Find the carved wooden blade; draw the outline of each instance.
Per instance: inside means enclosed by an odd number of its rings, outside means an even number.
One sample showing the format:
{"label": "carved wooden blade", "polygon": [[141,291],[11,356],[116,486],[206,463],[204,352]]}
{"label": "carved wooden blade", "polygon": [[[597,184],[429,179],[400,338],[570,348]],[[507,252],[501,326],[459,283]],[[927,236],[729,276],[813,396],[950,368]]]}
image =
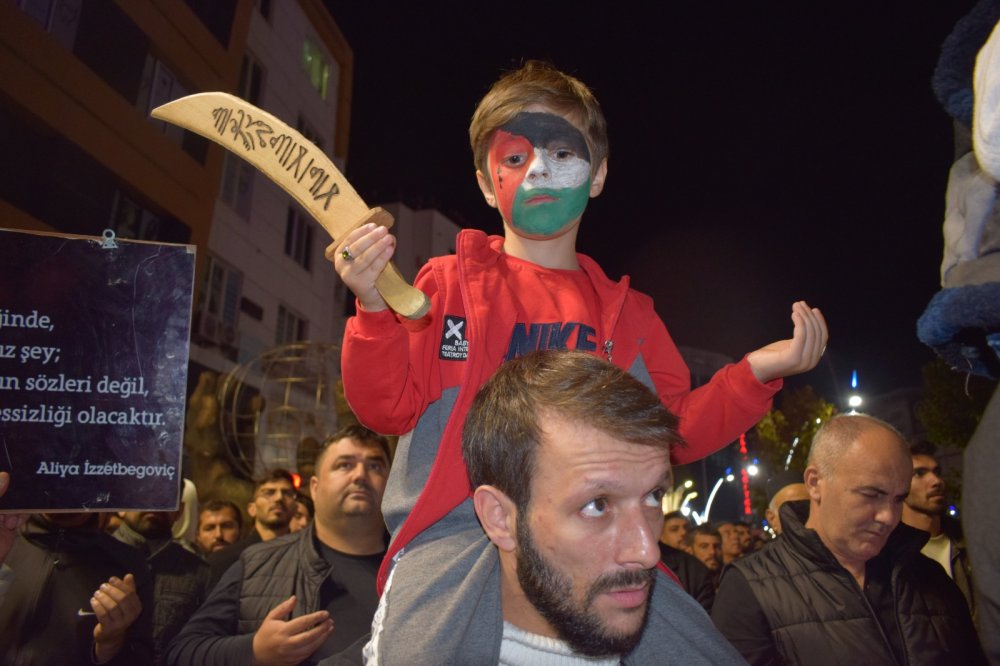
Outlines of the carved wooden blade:
{"label": "carved wooden blade", "polygon": [[[216,142],[249,162],[286,191],[325,228],[335,241],[369,221],[389,227],[393,222],[392,215],[380,208],[370,209],[327,156],[296,130],[274,116],[233,95],[220,92],[206,92],[183,97],[152,110],[153,117],[179,126]],[[429,301],[424,293],[408,284],[391,261],[374,284],[391,309],[408,318],[415,319],[424,315],[429,307]]]}

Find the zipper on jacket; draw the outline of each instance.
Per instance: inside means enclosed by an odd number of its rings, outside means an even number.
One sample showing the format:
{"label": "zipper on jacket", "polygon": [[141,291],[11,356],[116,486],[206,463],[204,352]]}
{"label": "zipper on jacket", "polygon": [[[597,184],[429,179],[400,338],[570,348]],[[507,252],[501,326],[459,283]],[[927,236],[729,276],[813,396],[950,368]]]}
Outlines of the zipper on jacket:
{"label": "zipper on jacket", "polygon": [[607,358],[608,362],[612,362],[612,352],[614,345],[612,340],[609,339],[604,341],[603,346],[603,351]]}

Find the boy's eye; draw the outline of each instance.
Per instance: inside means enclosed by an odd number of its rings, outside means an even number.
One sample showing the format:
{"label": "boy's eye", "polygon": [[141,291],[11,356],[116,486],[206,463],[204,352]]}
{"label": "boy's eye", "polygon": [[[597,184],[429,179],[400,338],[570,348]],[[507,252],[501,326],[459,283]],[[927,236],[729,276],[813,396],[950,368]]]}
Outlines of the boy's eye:
{"label": "boy's eye", "polygon": [[560,148],[553,151],[552,154],[557,160],[562,161],[568,160],[576,156],[575,155],[574,151],[564,148]]}
{"label": "boy's eye", "polygon": [[522,153],[518,153],[507,156],[502,161],[502,165],[509,167],[517,167],[523,165],[526,161],[526,155]]}
{"label": "boy's eye", "polygon": [[589,502],[581,509],[581,513],[586,517],[598,517],[603,516],[607,509],[607,500],[604,498],[595,498]]}

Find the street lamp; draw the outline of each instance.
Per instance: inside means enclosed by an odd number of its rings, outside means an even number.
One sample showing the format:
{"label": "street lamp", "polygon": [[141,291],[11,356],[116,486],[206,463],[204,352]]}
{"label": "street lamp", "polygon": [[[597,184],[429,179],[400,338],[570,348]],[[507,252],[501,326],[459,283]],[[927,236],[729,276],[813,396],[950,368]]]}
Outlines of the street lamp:
{"label": "street lamp", "polygon": [[717,480],[708,498],[704,513],[701,517],[701,522],[704,523],[708,522],[711,508],[716,495],[723,482],[731,482],[735,480],[734,474],[727,470],[727,474]]}
{"label": "street lamp", "polygon": [[857,392],[858,386],[858,381],[857,370],[855,369],[852,373],[851,385],[852,391],[851,395],[848,398],[848,406],[852,409],[847,413],[852,414],[858,414],[858,408],[862,405],[863,401],[861,395]]}

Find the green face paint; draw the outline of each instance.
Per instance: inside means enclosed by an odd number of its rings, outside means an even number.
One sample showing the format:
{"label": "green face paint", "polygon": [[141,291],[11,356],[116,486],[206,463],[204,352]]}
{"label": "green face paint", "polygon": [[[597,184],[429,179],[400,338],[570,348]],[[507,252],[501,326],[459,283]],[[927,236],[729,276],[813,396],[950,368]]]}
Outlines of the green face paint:
{"label": "green face paint", "polygon": [[581,217],[587,205],[589,198],[590,178],[579,187],[559,189],[541,188],[529,190],[519,189],[514,200],[512,214],[512,225],[528,234],[546,236],[554,235],[570,223]]}

